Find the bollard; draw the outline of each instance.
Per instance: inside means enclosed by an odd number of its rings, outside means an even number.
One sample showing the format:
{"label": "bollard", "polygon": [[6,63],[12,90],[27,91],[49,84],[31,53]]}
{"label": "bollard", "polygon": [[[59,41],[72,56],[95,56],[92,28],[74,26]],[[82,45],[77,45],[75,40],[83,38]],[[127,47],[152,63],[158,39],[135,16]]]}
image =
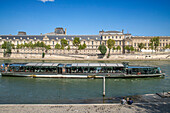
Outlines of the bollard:
{"label": "bollard", "polygon": [[105,96],[105,75],[103,78],[103,96]]}

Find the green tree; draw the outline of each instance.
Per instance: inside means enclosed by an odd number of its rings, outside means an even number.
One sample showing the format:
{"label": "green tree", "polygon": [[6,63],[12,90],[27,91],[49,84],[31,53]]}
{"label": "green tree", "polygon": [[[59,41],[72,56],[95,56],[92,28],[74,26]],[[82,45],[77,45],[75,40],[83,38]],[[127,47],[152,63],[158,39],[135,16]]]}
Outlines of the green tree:
{"label": "green tree", "polygon": [[128,46],[125,46],[125,51],[126,49],[129,53],[130,51],[130,46],[126,45]]}
{"label": "green tree", "polygon": [[121,47],[119,46],[118,45],[116,49],[118,50],[121,50]]}
{"label": "green tree", "polygon": [[133,46],[131,46],[130,49],[131,52],[135,50]]}
{"label": "green tree", "polygon": [[105,45],[103,44],[105,43],[101,44],[98,48],[98,50],[102,53],[100,54],[105,55],[107,51],[107,49]]}
{"label": "green tree", "polygon": [[115,41],[111,39],[107,40],[107,46],[109,50],[109,52],[107,57],[109,58],[110,54],[110,50],[114,47]]}
{"label": "green tree", "polygon": [[55,46],[55,49],[60,49],[61,48],[60,44],[57,43]]}
{"label": "green tree", "polygon": [[17,47],[15,48],[20,49],[20,44],[17,44]]}
{"label": "green tree", "polygon": [[87,46],[84,42],[83,47],[84,50]]}
{"label": "green tree", "polygon": [[156,53],[157,50],[157,46],[158,47],[160,42],[159,41],[160,38],[159,37],[155,37],[151,39],[150,38],[150,42],[149,45],[152,50],[152,53],[154,49]]}
{"label": "green tree", "polygon": [[67,45],[68,47],[68,43],[66,39],[61,39],[61,49],[64,49]]}
{"label": "green tree", "polygon": [[82,50],[86,48],[86,44],[81,45],[81,43],[78,48],[78,50]]}
{"label": "green tree", "polygon": [[117,48],[115,46],[111,49],[116,50]]}
{"label": "green tree", "polygon": [[39,47],[46,47],[46,44],[44,42],[40,42],[39,45]]}
{"label": "green tree", "polygon": [[140,53],[142,49],[146,47],[145,46],[143,43],[139,43],[138,46],[139,50],[140,48]]}
{"label": "green tree", "polygon": [[67,49],[69,52],[70,48],[70,45],[68,45]]}
{"label": "green tree", "polygon": [[154,49],[156,53],[158,47],[160,43],[159,39],[161,38],[158,37],[154,37]]}
{"label": "green tree", "polygon": [[45,48],[46,50],[50,50],[51,49],[50,45],[46,45]]}
{"label": "green tree", "polygon": [[43,51],[42,56],[43,59],[45,57],[45,53]]}
{"label": "green tree", "polygon": [[154,45],[154,39],[152,39],[154,38],[150,39],[150,41],[149,45],[152,50],[153,53]]}
{"label": "green tree", "polygon": [[81,50],[83,47],[81,44],[78,46],[78,50]]}
{"label": "green tree", "polygon": [[[79,37],[75,37],[73,41],[73,45],[78,49],[79,45],[80,45],[80,41]],[[78,53],[77,49],[76,52],[77,53]]]}
{"label": "green tree", "polygon": [[34,44],[31,42],[28,43],[28,48],[34,49],[35,48],[35,44]]}
{"label": "green tree", "polygon": [[4,56],[10,57],[9,56],[11,55],[12,51],[12,46],[13,46],[11,42],[4,42],[4,44],[2,44],[3,49],[5,49],[4,52]]}
{"label": "green tree", "polygon": [[1,47],[2,49],[6,49],[7,47],[7,41],[4,41],[4,42]]}

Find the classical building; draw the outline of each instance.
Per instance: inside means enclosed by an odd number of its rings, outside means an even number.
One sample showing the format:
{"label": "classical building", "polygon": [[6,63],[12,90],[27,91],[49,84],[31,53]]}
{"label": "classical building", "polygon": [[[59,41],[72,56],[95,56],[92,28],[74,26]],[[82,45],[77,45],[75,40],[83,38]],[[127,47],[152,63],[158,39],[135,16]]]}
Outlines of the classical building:
{"label": "classical building", "polygon": [[[121,49],[119,50],[111,50],[111,54],[118,54],[125,53],[125,51],[124,47],[127,45],[132,46],[137,50],[138,50],[138,44],[140,43],[144,43],[146,47],[146,50],[150,50],[149,45],[149,40],[154,37],[150,36],[133,36],[129,33],[124,33],[124,30],[120,31],[104,31],[103,29],[101,32],[100,30],[98,35],[67,35],[66,33],[67,31],[62,28],[56,28],[54,32],[44,34],[36,35],[27,35],[26,32],[18,32],[18,35],[0,35],[0,47],[4,42],[5,41],[9,41],[15,45],[16,47],[18,43],[19,44],[22,44],[31,42],[34,43],[39,41],[51,46],[51,48],[48,52],[48,53],[53,54],[57,53],[58,54],[75,54],[76,49],[73,45],[73,41],[75,37],[79,37],[80,40],[82,45],[85,43],[87,45],[86,49],[82,50],[79,50],[79,54],[100,54],[100,51],[98,50],[99,44],[100,46],[103,42],[106,46],[106,43],[108,39],[112,39],[115,40],[115,47],[120,46]],[[55,49],[55,46],[57,43],[60,44],[61,39],[65,39],[67,40],[69,45],[70,45],[70,50],[68,51],[67,49],[63,50],[61,50]],[[160,38],[160,43],[159,50],[160,50],[165,46],[169,44],[170,44],[170,36],[159,36]],[[32,49],[24,48],[25,49],[20,49],[19,53],[20,52],[29,53],[40,53],[45,50],[36,49]],[[18,50],[14,49],[13,52],[15,52]]]}

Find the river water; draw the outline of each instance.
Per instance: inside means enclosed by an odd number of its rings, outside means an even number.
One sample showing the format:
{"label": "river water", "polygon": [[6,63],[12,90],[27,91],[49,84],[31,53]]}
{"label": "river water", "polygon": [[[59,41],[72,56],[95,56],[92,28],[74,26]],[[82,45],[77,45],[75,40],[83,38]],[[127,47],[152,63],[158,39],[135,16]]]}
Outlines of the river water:
{"label": "river water", "polygon": [[[18,77],[4,77],[0,76],[0,103],[7,104],[54,104],[61,103],[59,104],[68,103],[99,103],[101,102],[96,100],[102,100],[102,79],[68,79],[46,78],[40,78]],[[106,94],[105,98],[119,97],[123,96],[138,95],[150,93],[155,93],[165,91],[170,91],[170,77],[166,76],[165,78],[149,78],[127,79],[106,79]],[[170,61],[130,61],[130,64],[139,65],[155,65],[161,67],[161,69],[165,71],[167,75],[170,75]],[[4,63],[5,62],[36,62],[36,61],[12,60],[0,60],[0,64]],[[38,62],[55,62],[70,63],[76,62],[74,61],[37,61]],[[118,62],[112,61],[107,61],[107,63],[119,63],[122,61],[116,61]],[[75,61],[77,62],[92,62],[94,61]],[[106,62],[104,61],[99,61],[102,62]]]}

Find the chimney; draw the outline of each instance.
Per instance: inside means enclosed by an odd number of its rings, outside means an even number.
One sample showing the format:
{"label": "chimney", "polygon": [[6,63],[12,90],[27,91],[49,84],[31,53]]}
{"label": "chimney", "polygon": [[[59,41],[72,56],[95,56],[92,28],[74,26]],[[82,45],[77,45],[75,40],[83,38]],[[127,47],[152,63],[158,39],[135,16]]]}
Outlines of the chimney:
{"label": "chimney", "polygon": [[122,29],[122,33],[124,33],[124,29]]}
{"label": "chimney", "polygon": [[65,30],[65,36],[67,32],[67,31],[66,27]]}

